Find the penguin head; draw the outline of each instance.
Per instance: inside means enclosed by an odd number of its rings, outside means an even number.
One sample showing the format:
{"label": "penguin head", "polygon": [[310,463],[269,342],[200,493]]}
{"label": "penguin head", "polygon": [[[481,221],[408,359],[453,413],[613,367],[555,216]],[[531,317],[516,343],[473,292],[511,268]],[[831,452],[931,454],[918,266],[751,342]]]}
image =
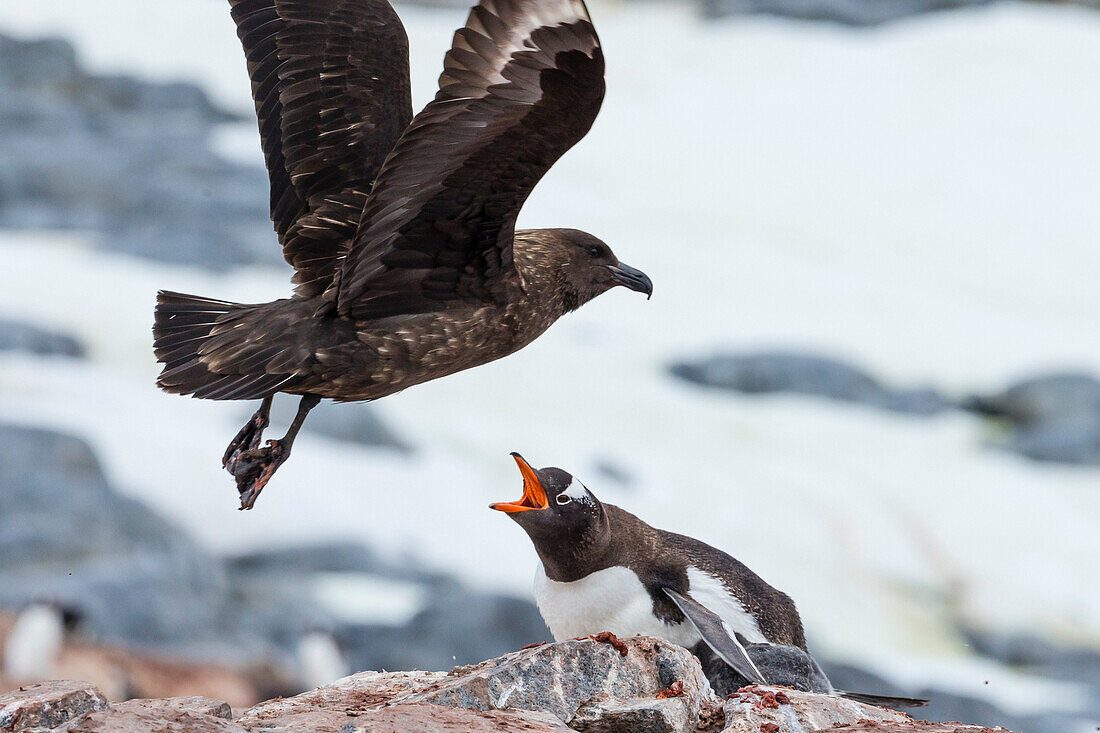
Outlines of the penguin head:
{"label": "penguin head", "polygon": [[580,481],[564,470],[554,467],[534,469],[518,453],[512,454],[523,477],[523,494],[519,500],[512,502],[499,502],[490,504],[490,508],[506,513],[527,532],[544,561],[551,555],[566,553],[573,555],[584,549],[595,551],[602,545],[602,535],[606,535],[607,519],[603,505]]}

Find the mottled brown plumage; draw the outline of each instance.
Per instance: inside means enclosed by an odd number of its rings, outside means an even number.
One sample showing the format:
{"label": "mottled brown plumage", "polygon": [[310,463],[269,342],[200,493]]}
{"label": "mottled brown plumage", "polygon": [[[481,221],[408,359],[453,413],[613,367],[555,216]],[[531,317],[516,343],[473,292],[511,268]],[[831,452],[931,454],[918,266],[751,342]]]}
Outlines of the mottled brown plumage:
{"label": "mottled brown plumage", "polygon": [[[168,392],[222,400],[263,399],[262,407],[228,447],[224,459],[248,507],[286,455],[307,412],[321,397],[345,401],[370,400],[508,355],[532,341],[559,317],[618,284],[650,294],[653,286],[643,273],[620,263],[607,245],[589,234],[569,229],[515,230],[516,217],[528,195],[550,166],[589,130],[604,95],[602,50],[582,0],[481,0],[447,52],[436,98],[413,119],[410,112],[407,37],[387,0],[229,0],[245,52],[271,184],[271,214],[286,260],[296,269],[294,297],[263,304],[240,304],[168,292],[159,293],[154,326],[156,356],[165,365],[157,384]],[[259,446],[271,398],[277,391],[304,396],[298,417],[284,439]]]}

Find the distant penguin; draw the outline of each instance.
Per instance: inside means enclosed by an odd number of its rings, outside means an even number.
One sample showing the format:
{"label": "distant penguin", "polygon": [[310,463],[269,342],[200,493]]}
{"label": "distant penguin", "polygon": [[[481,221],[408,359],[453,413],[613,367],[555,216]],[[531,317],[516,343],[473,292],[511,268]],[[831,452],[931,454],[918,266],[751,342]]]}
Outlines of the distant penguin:
{"label": "distant penguin", "polygon": [[801,620],[793,601],[728,554],[692,538],[657,529],[616,506],[601,503],[579,480],[560,468],[533,469],[518,453],[512,453],[523,477],[523,495],[518,501],[494,503],[489,507],[507,513],[527,532],[541,561],[535,580],[535,594],[540,612],[557,641],[608,631],[623,637],[639,634],[658,637],[694,651],[716,692],[725,695],[748,683],[785,684],[802,690],[829,693],[888,707],[922,706],[926,700],[868,695],[834,690],[818,664],[808,653]]}
{"label": "distant penguin", "polygon": [[58,656],[64,641],[66,628],[66,615],[62,608],[51,602],[37,601],[30,604],[20,612],[4,645],[3,673],[5,677],[23,682],[40,681],[52,678],[56,669]]}
{"label": "distant penguin", "polygon": [[298,666],[298,682],[302,689],[306,690],[328,685],[350,673],[349,665],[330,630],[319,625],[311,628],[299,638],[296,650]]}

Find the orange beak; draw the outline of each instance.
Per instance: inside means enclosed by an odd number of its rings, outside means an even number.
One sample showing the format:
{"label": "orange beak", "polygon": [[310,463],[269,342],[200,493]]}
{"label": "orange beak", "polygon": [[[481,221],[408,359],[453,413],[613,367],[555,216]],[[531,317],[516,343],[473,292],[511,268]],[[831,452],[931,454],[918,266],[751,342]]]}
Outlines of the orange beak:
{"label": "orange beak", "polygon": [[523,477],[523,495],[517,502],[499,502],[488,505],[492,509],[508,513],[514,513],[532,510],[548,508],[549,504],[547,496],[533,468],[517,452],[511,453],[518,466]]}

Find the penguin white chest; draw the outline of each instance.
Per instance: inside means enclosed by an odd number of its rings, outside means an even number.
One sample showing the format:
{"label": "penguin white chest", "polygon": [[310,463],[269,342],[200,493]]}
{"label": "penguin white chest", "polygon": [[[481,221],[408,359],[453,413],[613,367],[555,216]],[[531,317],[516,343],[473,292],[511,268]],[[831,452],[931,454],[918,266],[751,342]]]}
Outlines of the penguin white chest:
{"label": "penguin white chest", "polygon": [[536,573],[534,591],[539,610],[557,642],[607,631],[619,636],[648,635],[662,638],[682,646],[691,647],[702,638],[690,623],[670,624],[659,620],[653,613],[653,600],[637,575],[627,567],[611,567],[592,573],[577,581],[561,582],[548,579],[540,563]]}

